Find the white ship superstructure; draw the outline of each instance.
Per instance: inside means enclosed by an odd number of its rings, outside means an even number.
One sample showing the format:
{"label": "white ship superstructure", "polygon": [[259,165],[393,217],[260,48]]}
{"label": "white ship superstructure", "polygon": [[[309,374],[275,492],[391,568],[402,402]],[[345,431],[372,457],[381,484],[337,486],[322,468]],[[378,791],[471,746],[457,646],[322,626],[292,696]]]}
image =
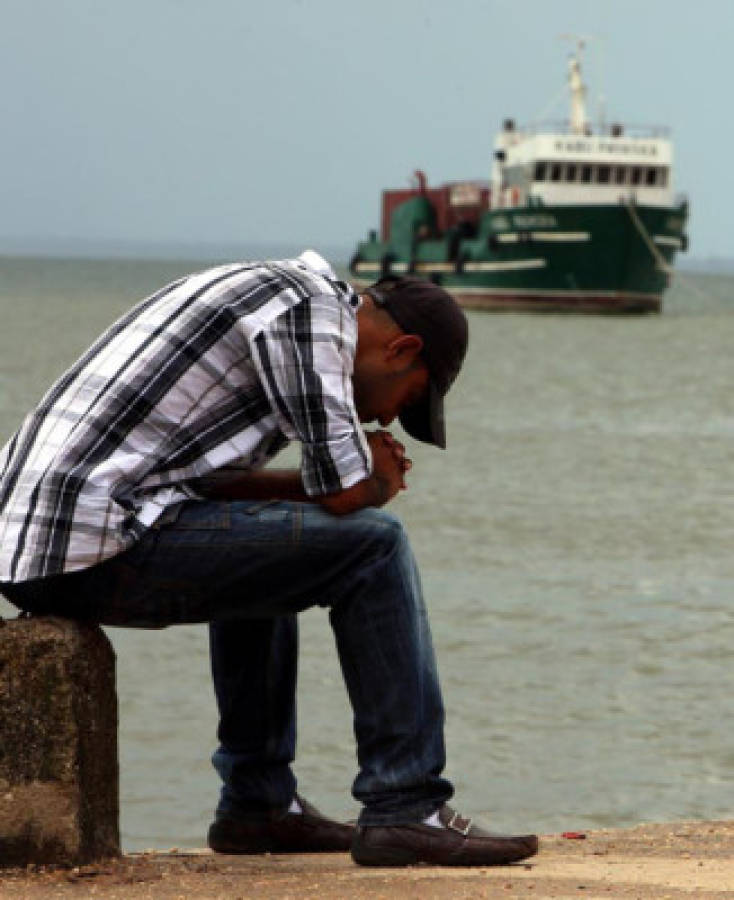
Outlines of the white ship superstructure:
{"label": "white ship superstructure", "polygon": [[593,129],[587,118],[585,100],[586,91],[578,57],[571,56],[569,63],[570,118],[567,122],[518,130],[512,120],[507,120],[495,143],[491,182],[493,206],[504,207],[522,205],[606,205],[620,202],[640,205],[672,208],[675,202],[672,175],[673,153],[672,144],[663,128],[625,128],[620,123]]}

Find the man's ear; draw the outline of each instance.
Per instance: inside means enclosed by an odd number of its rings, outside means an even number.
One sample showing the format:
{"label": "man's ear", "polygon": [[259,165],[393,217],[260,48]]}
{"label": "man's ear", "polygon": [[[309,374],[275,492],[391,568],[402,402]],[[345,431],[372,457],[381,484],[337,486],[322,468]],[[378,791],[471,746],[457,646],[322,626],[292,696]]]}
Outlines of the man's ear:
{"label": "man's ear", "polygon": [[409,365],[413,363],[420,353],[423,347],[423,340],[419,335],[411,334],[402,334],[392,339],[386,346],[386,358],[390,361],[397,361],[404,365]]}

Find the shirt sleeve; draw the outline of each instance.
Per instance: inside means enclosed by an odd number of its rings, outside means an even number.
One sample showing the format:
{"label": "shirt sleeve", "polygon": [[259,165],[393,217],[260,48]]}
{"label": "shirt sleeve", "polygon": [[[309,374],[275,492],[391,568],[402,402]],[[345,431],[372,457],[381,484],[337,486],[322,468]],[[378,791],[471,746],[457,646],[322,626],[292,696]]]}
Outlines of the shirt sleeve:
{"label": "shirt sleeve", "polygon": [[303,299],[276,317],[252,338],[253,361],[282,431],[289,440],[298,440],[302,446],[301,474],[305,491],[310,497],[333,493],[350,487],[369,476],[372,470],[371,454],[354,406],[351,377],[356,346],[356,319],[353,311],[335,296],[325,294]]}

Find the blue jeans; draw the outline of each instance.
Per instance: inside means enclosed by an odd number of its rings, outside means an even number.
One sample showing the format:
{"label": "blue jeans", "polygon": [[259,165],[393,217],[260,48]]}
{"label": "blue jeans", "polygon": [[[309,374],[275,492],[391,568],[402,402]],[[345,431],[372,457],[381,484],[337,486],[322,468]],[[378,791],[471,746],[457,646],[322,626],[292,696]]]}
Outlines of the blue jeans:
{"label": "blue jeans", "polygon": [[2,589],[16,605],[36,613],[52,613],[113,625],[147,627],[210,622],[211,664],[220,717],[214,765],[224,782],[217,815],[257,821],[287,809],[297,787],[290,765],[294,758],[296,729],[297,613],[317,604],[329,608],[341,667],[353,709],[359,768],[353,787],[354,797],[362,803],[361,824],[403,824],[423,820],[454,793],[451,784],[440,775],[446,762],[443,735],[444,713],[428,621],[415,560],[400,521],[382,510],[368,509],[337,518],[316,505],[290,502],[210,501],[185,503],[175,521],[150,530],[132,550],[87,570]]}

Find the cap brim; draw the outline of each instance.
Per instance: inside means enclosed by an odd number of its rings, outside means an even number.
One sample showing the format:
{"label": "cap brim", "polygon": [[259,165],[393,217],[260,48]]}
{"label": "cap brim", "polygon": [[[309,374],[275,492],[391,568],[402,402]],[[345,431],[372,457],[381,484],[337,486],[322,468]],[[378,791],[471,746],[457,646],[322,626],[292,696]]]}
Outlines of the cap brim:
{"label": "cap brim", "polygon": [[432,381],[430,381],[428,393],[425,399],[406,408],[399,417],[402,426],[410,436],[420,441],[433,444],[445,450],[446,445],[443,397]]}

